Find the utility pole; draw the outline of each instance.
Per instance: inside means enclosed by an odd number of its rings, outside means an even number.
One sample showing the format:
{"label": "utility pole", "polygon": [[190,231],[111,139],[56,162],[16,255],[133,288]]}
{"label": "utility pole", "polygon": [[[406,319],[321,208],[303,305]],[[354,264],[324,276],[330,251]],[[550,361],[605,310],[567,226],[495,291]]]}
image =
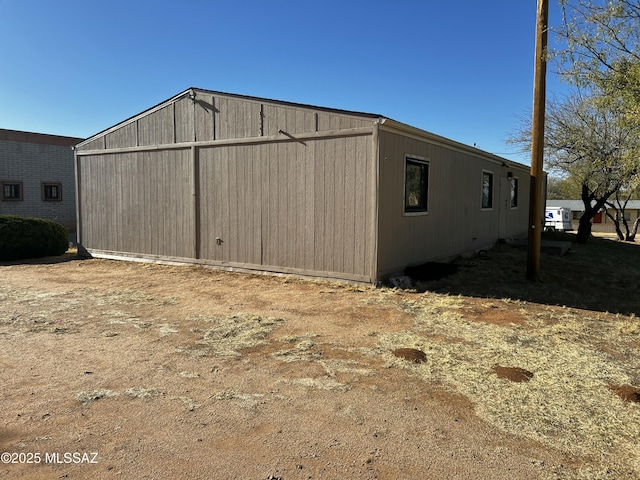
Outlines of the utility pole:
{"label": "utility pole", "polygon": [[535,281],[539,279],[542,224],[542,197],[543,175],[544,131],[546,91],[546,66],[548,22],[548,0],[538,0],[536,39],[535,60],[532,138],[531,176],[528,241],[527,276],[529,280]]}

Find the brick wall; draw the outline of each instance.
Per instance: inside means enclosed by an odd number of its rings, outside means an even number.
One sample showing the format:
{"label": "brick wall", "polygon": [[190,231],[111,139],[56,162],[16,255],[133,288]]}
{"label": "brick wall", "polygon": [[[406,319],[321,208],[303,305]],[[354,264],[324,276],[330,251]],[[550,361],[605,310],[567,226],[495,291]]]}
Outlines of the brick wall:
{"label": "brick wall", "polygon": [[[63,144],[42,143],[47,136],[14,131],[13,140],[8,140],[6,135],[0,137],[0,182],[15,181],[22,182],[22,201],[2,201],[2,194],[0,190],[0,214],[6,214],[51,219],[65,226],[71,231],[75,231],[76,219],[74,164],[74,155],[71,146],[81,140],[58,136],[55,143]],[[42,201],[42,182],[60,183],[62,201]]]}

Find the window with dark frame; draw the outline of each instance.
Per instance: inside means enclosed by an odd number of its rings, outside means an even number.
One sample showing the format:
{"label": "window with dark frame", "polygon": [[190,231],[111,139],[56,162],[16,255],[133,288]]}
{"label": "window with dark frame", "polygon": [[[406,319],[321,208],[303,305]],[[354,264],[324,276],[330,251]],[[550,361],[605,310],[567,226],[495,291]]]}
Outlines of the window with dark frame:
{"label": "window with dark frame", "polygon": [[23,199],[22,182],[12,181],[2,182],[2,201],[22,201]]}
{"label": "window with dark frame", "polygon": [[62,201],[61,183],[52,182],[42,182],[41,186],[42,192],[42,201]]}
{"label": "window with dark frame", "polygon": [[414,213],[427,212],[428,206],[428,187],[429,165],[428,161],[407,157],[405,167],[405,182],[404,209],[405,213]]}
{"label": "window with dark frame", "polygon": [[511,191],[511,199],[510,204],[511,208],[517,208],[518,206],[518,178],[514,177],[510,177]]}
{"label": "window with dark frame", "polygon": [[493,205],[493,173],[484,171],[482,178],[482,209],[491,209]]}

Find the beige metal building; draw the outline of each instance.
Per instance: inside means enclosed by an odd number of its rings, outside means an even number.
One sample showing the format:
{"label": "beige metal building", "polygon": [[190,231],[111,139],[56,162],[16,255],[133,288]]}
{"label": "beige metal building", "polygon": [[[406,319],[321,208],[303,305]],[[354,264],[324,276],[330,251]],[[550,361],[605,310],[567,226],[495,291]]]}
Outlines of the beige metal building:
{"label": "beige metal building", "polygon": [[448,258],[490,246],[499,239],[527,235],[530,168],[379,115],[344,111],[191,88],[156,106],[91,137],[76,146],[78,241],[92,256],[138,260],[205,264],[230,269],[287,273],[374,283],[410,265]]}

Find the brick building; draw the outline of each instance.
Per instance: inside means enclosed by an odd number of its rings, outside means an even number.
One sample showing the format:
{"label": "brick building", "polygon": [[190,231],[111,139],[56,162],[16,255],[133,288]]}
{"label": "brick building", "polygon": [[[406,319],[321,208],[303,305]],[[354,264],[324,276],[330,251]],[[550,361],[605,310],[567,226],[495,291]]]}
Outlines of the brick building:
{"label": "brick building", "polygon": [[44,218],[56,221],[68,228],[71,232],[75,231],[76,216],[74,168],[74,155],[71,147],[83,139],[44,134],[0,129],[0,214],[16,215],[28,217]]}

